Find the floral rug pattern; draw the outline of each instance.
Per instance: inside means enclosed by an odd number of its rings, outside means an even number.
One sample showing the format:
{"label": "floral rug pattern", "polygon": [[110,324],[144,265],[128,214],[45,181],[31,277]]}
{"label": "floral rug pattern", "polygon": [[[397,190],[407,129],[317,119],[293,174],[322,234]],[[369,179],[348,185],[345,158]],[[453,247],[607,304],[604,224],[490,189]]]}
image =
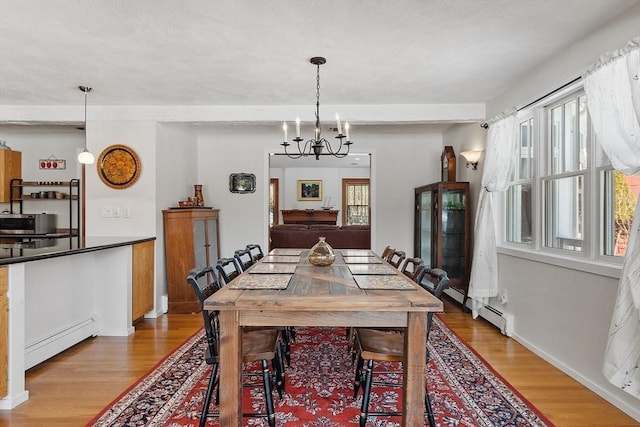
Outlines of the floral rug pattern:
{"label": "floral rug pattern", "polygon": [[[438,427],[553,426],[502,379],[435,315],[428,346],[430,358],[426,378],[436,421]],[[291,366],[286,368],[286,392],[281,399],[274,393],[277,426],[332,427],[358,425],[362,390],[353,398],[354,367],[348,354],[344,328],[316,327],[297,327],[295,341],[291,347]],[[197,426],[211,368],[203,362],[204,336],[202,330],[187,341],[92,420],[87,426],[103,427],[128,426],[154,426],[177,427]],[[401,387],[373,385],[370,412],[397,411],[402,407]],[[264,412],[263,388],[244,387],[244,412]],[[376,364],[375,379],[402,385],[401,366],[390,364]],[[400,417],[369,416],[367,426],[400,427]],[[250,426],[267,426],[266,419],[245,417],[242,424]],[[218,418],[210,418],[206,426],[218,426]]]}

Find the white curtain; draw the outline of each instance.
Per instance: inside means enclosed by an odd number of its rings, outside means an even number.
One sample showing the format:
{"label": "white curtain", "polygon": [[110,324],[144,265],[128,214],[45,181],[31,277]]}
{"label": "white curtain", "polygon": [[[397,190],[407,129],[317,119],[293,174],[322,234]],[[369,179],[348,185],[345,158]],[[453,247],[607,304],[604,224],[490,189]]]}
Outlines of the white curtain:
{"label": "white curtain", "polygon": [[[614,168],[627,174],[640,174],[640,38],[635,38],[623,49],[604,56],[584,77],[584,84],[588,110],[591,117],[596,138],[611,161]],[[636,208],[617,293],[603,364],[603,373],[610,382],[640,400],[640,202]]]}
{"label": "white curtain", "polygon": [[494,193],[506,191],[513,167],[515,146],[517,134],[515,111],[490,124],[486,144],[482,183],[475,220],[475,233],[473,257],[468,295],[472,302],[472,317],[476,318],[480,308],[488,303],[488,299],[497,295],[498,289],[498,279],[496,237],[496,219],[494,213]]}

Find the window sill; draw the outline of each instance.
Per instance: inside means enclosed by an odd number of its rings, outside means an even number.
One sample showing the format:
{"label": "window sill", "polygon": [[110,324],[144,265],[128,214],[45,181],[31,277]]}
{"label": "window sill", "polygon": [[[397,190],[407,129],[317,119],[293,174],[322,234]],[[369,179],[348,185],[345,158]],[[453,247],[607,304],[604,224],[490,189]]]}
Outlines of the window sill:
{"label": "window sill", "polygon": [[527,248],[511,246],[498,246],[497,253],[561,267],[603,276],[619,279],[623,264],[611,263],[583,258],[579,258],[571,257],[556,253],[549,253],[531,250]]}

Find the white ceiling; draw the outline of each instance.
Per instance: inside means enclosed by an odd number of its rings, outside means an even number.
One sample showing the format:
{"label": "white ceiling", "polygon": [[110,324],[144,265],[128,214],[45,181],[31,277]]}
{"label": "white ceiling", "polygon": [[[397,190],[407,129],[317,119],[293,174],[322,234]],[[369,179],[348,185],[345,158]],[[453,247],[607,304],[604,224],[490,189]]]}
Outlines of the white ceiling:
{"label": "white ceiling", "polygon": [[604,23],[638,3],[636,0],[257,0],[174,0],[0,0],[0,105],[81,105],[84,98],[77,85],[92,85],[91,103],[97,105],[185,106],[212,105],[315,105],[315,67],[308,62],[311,56],[325,56],[328,64],[321,66],[321,102],[336,105],[479,103],[489,101],[530,71]]}

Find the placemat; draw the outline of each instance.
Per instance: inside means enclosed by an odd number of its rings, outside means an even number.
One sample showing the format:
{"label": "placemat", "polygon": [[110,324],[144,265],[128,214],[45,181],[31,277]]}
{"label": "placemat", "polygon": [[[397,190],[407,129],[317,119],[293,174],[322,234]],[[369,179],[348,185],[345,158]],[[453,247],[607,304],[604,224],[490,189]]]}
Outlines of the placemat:
{"label": "placemat", "polygon": [[267,263],[293,263],[297,264],[300,260],[300,256],[290,256],[272,255],[268,255],[262,259],[262,262]]}
{"label": "placemat", "polygon": [[417,288],[402,277],[398,276],[373,276],[362,275],[353,277],[359,288],[364,289],[396,290],[416,290]]}
{"label": "placemat", "polygon": [[384,264],[352,264],[347,266],[353,275],[369,275],[373,274],[378,275],[397,275],[398,271],[392,267],[388,265]]}
{"label": "placemat", "polygon": [[381,264],[384,262],[383,261],[379,259],[374,257],[362,256],[343,256],[345,263],[350,264]]}
{"label": "placemat", "polygon": [[244,275],[244,274],[237,277],[226,286],[231,289],[286,289],[292,276],[288,274],[271,274],[249,275]]}
{"label": "placemat", "polygon": [[282,264],[268,263],[260,262],[249,269],[248,273],[251,274],[293,274],[298,265],[294,264]]}
{"label": "placemat", "polygon": [[275,249],[270,250],[269,255],[292,256],[299,256],[302,254],[302,250],[297,249],[293,249],[275,248]]}
{"label": "placemat", "polygon": [[372,250],[362,249],[344,249],[346,250],[341,250],[341,254],[344,256],[356,256],[371,257],[375,257],[375,255]]}

